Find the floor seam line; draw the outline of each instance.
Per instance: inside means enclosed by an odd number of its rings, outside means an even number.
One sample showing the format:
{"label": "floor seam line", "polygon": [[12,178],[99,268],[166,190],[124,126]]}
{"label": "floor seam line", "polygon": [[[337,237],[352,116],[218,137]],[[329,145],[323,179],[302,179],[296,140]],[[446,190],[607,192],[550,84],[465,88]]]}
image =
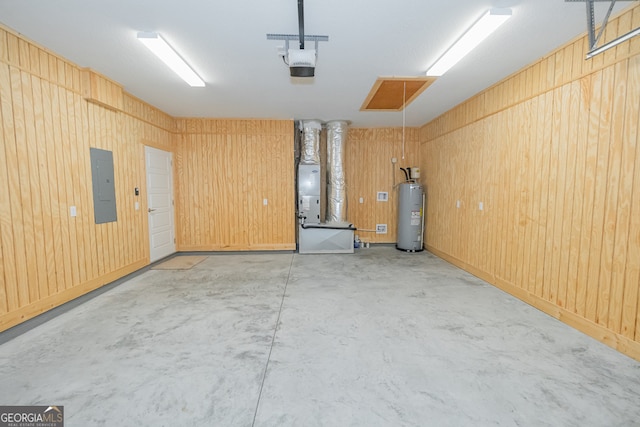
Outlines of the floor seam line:
{"label": "floor seam line", "polygon": [[292,256],[287,277],[284,288],[277,317],[270,347],[266,363],[264,369],[261,382],[257,400],[251,427],[255,426],[256,419],[260,403],[267,372],[270,361],[273,348],[280,321],[282,311],[286,294],[287,289],[291,275],[292,267],[295,256],[295,252]]}

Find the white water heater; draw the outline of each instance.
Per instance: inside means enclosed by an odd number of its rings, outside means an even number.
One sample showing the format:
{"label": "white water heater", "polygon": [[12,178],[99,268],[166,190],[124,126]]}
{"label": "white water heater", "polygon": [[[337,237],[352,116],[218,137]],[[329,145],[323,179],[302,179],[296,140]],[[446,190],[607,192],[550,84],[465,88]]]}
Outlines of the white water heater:
{"label": "white water heater", "polygon": [[396,249],[414,252],[423,250],[424,213],[424,193],[422,185],[412,182],[400,184],[399,189],[398,219],[397,238]]}

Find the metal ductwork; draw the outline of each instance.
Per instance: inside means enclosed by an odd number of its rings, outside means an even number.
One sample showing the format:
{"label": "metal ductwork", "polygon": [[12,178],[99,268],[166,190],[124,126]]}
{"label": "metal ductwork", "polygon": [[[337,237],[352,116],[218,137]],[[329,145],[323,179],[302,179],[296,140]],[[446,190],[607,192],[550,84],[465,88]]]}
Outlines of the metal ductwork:
{"label": "metal ductwork", "polygon": [[[302,121],[299,127],[302,131],[300,157],[298,168],[298,249],[300,254],[341,253],[354,253],[354,226],[346,221],[346,189],[344,169],[344,148],[346,140],[348,121],[333,121],[326,123],[327,153],[320,153],[322,122],[315,120]],[[327,195],[327,214],[325,220],[321,219],[320,199],[325,187]],[[326,154],[326,176],[324,172],[324,154]],[[323,183],[323,174],[327,179],[327,187]]]}
{"label": "metal ductwork", "polygon": [[301,122],[302,138],[302,142],[300,163],[307,165],[313,164],[318,165],[320,164],[320,140],[322,127],[322,123],[317,120],[306,120]]}
{"label": "metal ductwork", "polygon": [[332,223],[338,222],[342,223],[347,221],[346,177],[344,171],[344,153],[347,136],[348,124],[346,121],[331,121],[326,124],[327,134],[327,210],[326,221]]}

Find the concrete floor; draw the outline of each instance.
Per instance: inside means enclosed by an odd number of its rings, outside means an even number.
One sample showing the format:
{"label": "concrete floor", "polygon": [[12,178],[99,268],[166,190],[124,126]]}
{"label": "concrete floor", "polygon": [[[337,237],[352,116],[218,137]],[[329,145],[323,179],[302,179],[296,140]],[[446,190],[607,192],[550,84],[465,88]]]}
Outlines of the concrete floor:
{"label": "concrete floor", "polygon": [[66,426],[237,426],[627,426],[640,425],[640,364],[584,335],[428,253],[406,254],[385,246],[359,250],[355,255],[247,254],[210,256],[191,270],[147,272],[0,346],[0,404],[64,405]]}

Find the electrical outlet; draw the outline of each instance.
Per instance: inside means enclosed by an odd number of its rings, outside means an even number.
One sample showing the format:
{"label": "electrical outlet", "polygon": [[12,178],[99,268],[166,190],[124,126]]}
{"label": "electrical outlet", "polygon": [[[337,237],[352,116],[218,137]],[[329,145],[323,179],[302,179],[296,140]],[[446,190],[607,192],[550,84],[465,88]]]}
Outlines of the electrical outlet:
{"label": "electrical outlet", "polygon": [[377,192],[377,201],[380,202],[388,202],[389,198],[389,196],[388,192]]}
{"label": "electrical outlet", "polygon": [[484,207],[483,202],[479,202],[479,210],[482,211],[483,211]]}
{"label": "electrical outlet", "polygon": [[359,198],[359,203],[362,204],[364,203],[364,198],[362,197]]}
{"label": "electrical outlet", "polygon": [[391,160],[392,164],[396,164],[397,162],[397,158],[393,157]]}
{"label": "electrical outlet", "polygon": [[462,201],[458,200],[456,202],[456,208],[458,208],[458,210],[461,206],[461,202]]}
{"label": "electrical outlet", "polygon": [[263,201],[263,205],[266,206],[268,205],[268,199],[264,198]]}
{"label": "electrical outlet", "polygon": [[70,216],[72,217],[76,217],[77,215],[77,211],[76,206],[70,206]]}

